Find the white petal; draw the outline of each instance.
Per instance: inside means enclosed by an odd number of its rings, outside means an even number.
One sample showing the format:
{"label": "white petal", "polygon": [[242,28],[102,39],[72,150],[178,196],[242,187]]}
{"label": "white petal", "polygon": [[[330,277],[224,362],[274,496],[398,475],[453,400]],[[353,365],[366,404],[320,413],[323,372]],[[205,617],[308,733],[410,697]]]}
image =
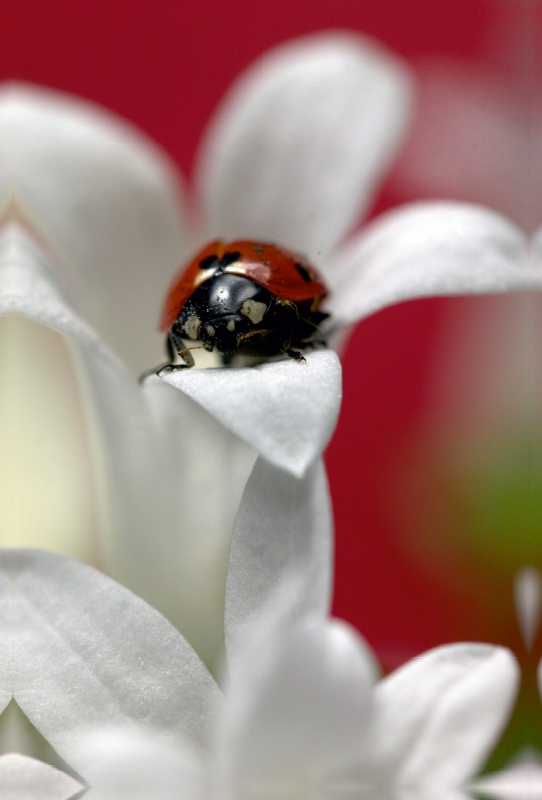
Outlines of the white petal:
{"label": "white petal", "polygon": [[540,227],[533,235],[531,239],[531,256],[533,264],[533,268],[537,271],[542,270],[542,227]]}
{"label": "white petal", "polygon": [[518,91],[516,82],[507,80],[502,73],[482,64],[437,56],[418,62],[416,71],[418,95],[415,119],[406,144],[392,179],[392,189],[407,197],[445,197],[487,205],[512,219],[527,230],[540,223],[542,192],[538,177],[542,170],[542,119],[540,97],[534,88],[527,92]]}
{"label": "white petal", "polygon": [[70,776],[45,763],[18,753],[7,753],[0,756],[0,796],[5,800],[68,800],[83,790],[84,786]]}
{"label": "white petal", "polygon": [[270,797],[295,797],[302,791],[318,797],[318,786],[339,766],[360,755],[370,704],[370,691],[372,683],[372,666],[366,655],[365,646],[350,627],[338,621],[327,621],[314,615],[296,622],[289,615],[271,625],[262,622],[253,639],[234,664],[217,741],[220,774],[227,797],[248,798],[264,794]]}
{"label": "white petal", "polygon": [[224,636],[224,603],[229,549],[235,518],[244,489],[257,456],[252,448],[228,430],[188,396],[156,378],[149,378],[143,388],[155,425],[158,446],[164,455],[163,483],[169,486],[168,497],[172,519],[153,530],[152,535],[142,529],[130,542],[130,558],[124,577],[129,586],[165,615],[184,635],[208,665],[216,665],[218,655],[223,656]]}
{"label": "white petal", "polygon": [[154,733],[145,729],[139,730],[106,728],[92,731],[77,744],[78,761],[84,765],[85,772],[93,774],[91,788],[86,796],[91,800],[150,800],[155,797],[161,800],[196,800],[202,796],[202,778],[198,754],[184,744],[173,747],[170,742],[164,741]]}
{"label": "white petal", "polygon": [[202,406],[226,427],[253,447],[270,463],[299,477],[303,476],[309,465],[325,448],[335,427],[341,400],[341,371],[339,359],[330,350],[307,354],[305,363],[298,363],[290,360],[264,364],[253,368],[186,370],[163,375],[164,380],[182,391]]}
{"label": "white petal", "polygon": [[374,749],[368,758],[372,758],[381,775],[395,774],[395,785],[428,793],[460,785],[475,774],[482,766],[506,721],[516,694],[519,676],[517,663],[509,651],[503,648],[476,644],[458,644],[439,647],[413,660],[380,683],[375,690],[375,714]]}
{"label": "white petal", "polygon": [[109,342],[138,371],[153,364],[161,350],[160,338],[156,332],[162,298],[183,254],[183,244],[180,230],[179,187],[174,167],[160,150],[129,124],[87,102],[46,89],[9,84],[0,93],[0,209],[13,200],[30,225],[43,237],[62,260],[64,276],[72,285],[82,312]]}
{"label": "white petal", "polygon": [[18,226],[10,225],[3,229],[0,239],[0,314],[16,313],[53,328],[66,336],[81,383],[80,388],[86,415],[99,505],[100,549],[102,562],[112,574],[122,580],[129,574],[133,542],[148,536],[150,531],[157,528],[167,534],[167,525],[176,525],[171,512],[166,472],[152,426],[151,419],[135,380],[111,351],[104,345],[91,327],[68,305],[56,280],[54,271],[44,253]]}
{"label": "white petal", "polygon": [[[416,789],[408,790],[399,790],[391,795],[387,792],[374,798],[374,800],[478,800],[477,796],[473,797],[470,793],[453,788],[437,789],[431,787],[429,794],[424,794],[423,790]],[[372,795],[366,800],[373,800]],[[520,798],[514,798],[514,800],[523,800]]]}
{"label": "white petal", "polygon": [[375,221],[350,243],[328,268],[326,274],[332,290],[329,306],[336,321],[348,324],[395,303],[413,298],[453,294],[487,293],[542,288],[542,270],[531,265],[528,258],[526,237],[515,225],[491,210],[472,205],[452,202],[424,202],[411,204],[389,212]]}
{"label": "white petal", "polygon": [[528,753],[526,759],[522,758],[499,772],[486,775],[472,784],[470,788],[474,791],[488,797],[498,800],[539,800],[542,796],[542,766],[538,758],[530,759]]}
{"label": "white petal", "polygon": [[106,576],[78,562],[48,552],[29,550],[0,550],[1,624],[2,641],[8,644],[0,655],[2,680],[9,679],[8,685],[19,706],[52,747],[88,781],[92,779],[87,764],[78,761],[76,746],[81,735],[90,728],[107,725],[126,726],[147,725],[174,739],[186,736],[198,742],[205,738],[219,698],[215,683],[197,656],[177,631],[154,609]]}
{"label": "white petal", "polygon": [[540,626],[542,611],[542,575],[536,567],[526,566],[519,570],[514,577],[514,603],[517,621],[527,650],[531,650]]}
{"label": "white petal", "polygon": [[367,208],[377,184],[395,152],[405,126],[410,103],[411,85],[406,66],[370,38],[343,33],[314,35],[279,46],[249,69],[227,96],[210,130],[202,158],[202,192],[209,219],[209,235],[230,238],[248,237],[282,244],[313,258],[327,254],[350,229]]}
{"label": "white petal", "polygon": [[274,467],[259,458],[247,484],[235,523],[230,553],[226,597],[225,626],[226,646],[230,663],[269,600],[285,577],[301,580],[306,588],[303,598],[303,608],[324,614],[328,612],[331,598],[333,530],[329,493],[324,466],[321,460],[312,465],[303,479],[296,479],[292,475]]}
{"label": "white petal", "polygon": [[0,314],[20,314],[50,327],[63,334],[68,335],[87,348],[100,351],[103,356],[120,364],[101,343],[99,338],[93,330],[71,307],[67,301],[50,259],[45,250],[27,231],[18,224],[11,223],[4,226],[0,231]]}

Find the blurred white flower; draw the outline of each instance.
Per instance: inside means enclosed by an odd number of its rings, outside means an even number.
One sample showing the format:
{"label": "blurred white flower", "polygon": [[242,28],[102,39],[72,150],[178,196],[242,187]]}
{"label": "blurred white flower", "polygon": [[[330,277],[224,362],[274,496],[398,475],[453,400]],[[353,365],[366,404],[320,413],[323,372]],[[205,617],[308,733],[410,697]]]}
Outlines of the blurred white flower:
{"label": "blurred white flower", "polygon": [[[470,789],[475,792],[496,800],[535,800],[542,797],[542,765],[539,752],[534,748],[527,747],[520,751],[510,764],[504,769],[497,773],[489,774],[471,783]],[[539,691],[542,697],[542,660],[538,668],[538,683]]]}
{"label": "blurred white flower", "polygon": [[[109,345],[137,372],[158,360],[158,337],[152,332],[168,281],[197,240],[182,230],[179,176],[163,154],[135,129],[89,104],[50,91],[12,85],[0,93],[0,315],[19,315],[3,328],[11,371],[0,399],[7,407],[10,446],[3,450],[0,474],[7,475],[4,544],[52,546],[96,564],[152,603],[182,631],[208,664],[215,664],[223,643],[223,616],[227,555],[234,521],[255,459],[260,456],[252,481],[261,488],[259,506],[245,494],[234,533],[254,562],[266,529],[288,507],[296,516],[276,553],[274,578],[263,576],[268,592],[292,550],[305,557],[296,537],[318,541],[321,555],[332,546],[329,502],[319,458],[333,431],[340,402],[340,366],[333,351],[310,353],[304,366],[281,361],[247,370],[191,370],[148,380],[142,390]],[[197,236],[272,240],[307,254],[332,288],[328,305],[337,326],[345,326],[385,306],[408,298],[438,294],[507,291],[541,286],[542,270],[528,259],[526,237],[508,221],[486,209],[457,203],[418,204],[391,212],[342,245],[369,203],[403,133],[409,104],[410,80],[402,64],[369,39],[341,33],[317,35],[279,47],[251,67],[228,94],[203,143],[198,183],[204,219]],[[63,335],[54,345],[73,356],[66,373],[37,368],[27,345],[42,335],[21,316]],[[284,498],[272,505],[266,499],[265,481],[284,487]],[[67,425],[39,425],[46,403]],[[329,600],[329,558],[319,578],[328,588],[326,595],[318,591],[319,607]],[[249,583],[260,573],[247,571]]]}
{"label": "blurred white flower", "polygon": [[79,794],[85,788],[82,784],[65,773],[50,765],[33,758],[16,753],[6,753],[0,756],[0,795],[7,800],[67,800]]}
{"label": "blurred white flower", "polygon": [[[449,798],[480,769],[506,721],[517,689],[518,667],[512,655],[504,648],[473,644],[446,645],[422,655],[384,679],[377,682],[373,657],[364,642],[349,626],[303,609],[302,581],[285,582],[237,648],[231,650],[229,682],[223,699],[211,675],[181,635],[156,610],[104,575],[80,563],[55,554],[29,550],[0,552],[0,696],[3,709],[12,698],[88,790],[88,799],[161,797],[281,798],[354,796],[372,798]],[[21,779],[37,766],[18,762]],[[69,796],[59,778],[56,800]],[[7,774],[0,759],[0,782]]]}
{"label": "blurred white flower", "polygon": [[487,775],[473,783],[471,788],[474,792],[479,793],[484,797],[493,798],[497,800],[536,800],[542,796],[542,765],[536,751],[530,752],[527,748],[526,752],[520,754],[517,759],[500,772]]}
{"label": "blurred white flower", "polygon": [[[487,204],[510,217],[531,233],[541,222],[542,195],[538,178],[542,167],[542,120],[540,91],[536,71],[536,43],[517,40],[515,48],[521,67],[507,63],[492,67],[451,58],[427,58],[417,64],[419,99],[416,116],[409,138],[392,180],[395,188],[404,196],[432,197],[441,196]],[[520,3],[516,7],[521,14],[521,8],[536,15],[536,4]],[[534,21],[524,24],[523,33],[536,38]],[[530,65],[529,45],[534,46]]]}

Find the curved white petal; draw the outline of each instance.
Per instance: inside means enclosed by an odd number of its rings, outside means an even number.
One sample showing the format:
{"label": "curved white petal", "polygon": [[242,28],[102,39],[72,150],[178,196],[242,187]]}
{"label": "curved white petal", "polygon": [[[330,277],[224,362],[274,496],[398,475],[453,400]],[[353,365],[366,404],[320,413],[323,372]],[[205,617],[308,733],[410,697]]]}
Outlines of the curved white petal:
{"label": "curved white petal", "polygon": [[526,236],[511,222],[489,209],[462,203],[438,201],[410,204],[391,211],[376,220],[329,262],[326,276],[332,290],[329,306],[335,320],[344,326],[395,303],[414,298],[452,294],[489,293],[542,288],[542,269],[529,261]]}
{"label": "curved white petal", "polygon": [[328,486],[323,462],[319,460],[310,467],[304,478],[299,479],[269,464],[260,457],[246,486],[235,522],[230,554],[226,595],[225,624],[226,646],[230,663],[249,633],[264,608],[286,577],[301,580],[305,589],[301,603],[304,609],[326,614],[330,606],[332,574],[333,527]]}
{"label": "curved white petal", "polygon": [[230,430],[253,447],[270,463],[299,477],[303,476],[308,467],[327,445],[336,424],[341,398],[341,371],[339,359],[330,350],[307,354],[305,362],[283,361],[264,364],[252,368],[226,369],[184,370],[161,376],[163,380],[182,391],[198,403]]}
{"label": "curved white petal", "polygon": [[302,788],[317,797],[321,784],[331,772],[360,754],[369,712],[372,681],[372,664],[366,656],[365,647],[350,627],[338,621],[327,621],[314,614],[297,621],[288,614],[277,621],[261,621],[250,643],[234,663],[217,738],[219,780],[226,797],[245,798],[264,795],[270,797],[297,797]]}
{"label": "curved white petal", "polygon": [[211,236],[230,238],[249,237],[288,246],[315,259],[330,252],[368,207],[371,197],[403,134],[410,104],[411,86],[406,66],[370,38],[340,32],[314,35],[279,46],[244,73],[225,100],[212,125],[202,153],[201,188]]}
{"label": "curved white petal", "polygon": [[70,776],[47,764],[19,753],[5,753],[0,758],[0,796],[6,800],[69,800],[83,790],[84,786]]}
{"label": "curved white petal", "polygon": [[103,345],[94,331],[72,308],[67,301],[49,256],[44,247],[17,223],[9,223],[0,230],[0,314],[20,314],[50,327],[76,340],[84,347],[98,351],[106,358],[120,364]]}
{"label": "curved white petal", "polygon": [[185,736],[197,742],[205,739],[218,702],[218,690],[208,671],[182,636],[156,611],[130,592],[99,572],[78,562],[48,552],[29,550],[2,550],[0,554],[0,581],[2,649],[0,653],[2,679],[8,676],[10,690],[21,709],[59,754],[91,783],[87,762],[78,760],[77,742],[82,735],[98,726],[151,726],[174,740]]}
{"label": "curved white petal", "polygon": [[375,689],[373,747],[367,756],[382,777],[392,775],[395,786],[427,793],[458,786],[473,776],[482,766],[506,721],[516,694],[519,678],[519,668],[511,653],[503,648],[477,644],[456,644],[439,647],[413,660],[381,682]]}
{"label": "curved white petal", "polygon": [[70,283],[82,313],[137,372],[155,362],[162,348],[156,329],[163,295],[183,255],[183,241],[180,229],[179,182],[174,166],[161,151],[132,126],[90,103],[47,89],[7,83],[0,93],[0,217],[10,204],[41,237],[45,239],[62,260],[65,280]]}
{"label": "curved white petal", "polygon": [[103,344],[95,332],[66,302],[49,261],[43,250],[18,226],[12,224],[5,227],[0,236],[0,315],[15,313],[51,327],[66,337],[80,380],[81,398],[85,409],[98,505],[99,561],[114,577],[126,582],[131,575],[134,542],[145,539],[153,529],[168,536],[168,526],[177,528],[177,521],[174,517],[163,454],[158,447],[151,417],[136,382],[119,359]]}
{"label": "curved white petal", "polygon": [[218,655],[223,656],[224,636],[224,603],[229,549],[235,518],[244,489],[257,456],[252,448],[228,430],[191,398],[156,378],[150,378],[142,388],[153,419],[158,445],[164,457],[163,483],[169,487],[168,496],[170,519],[152,532],[141,530],[131,539],[129,564],[124,574],[127,584],[173,622],[207,664],[216,665]]}
{"label": "curved white petal", "polygon": [[196,800],[203,797],[202,775],[199,754],[188,747],[185,743],[172,746],[171,742],[164,741],[154,731],[110,728],[92,730],[77,743],[78,762],[84,765],[85,773],[93,775],[90,789],[85,796],[92,800],[150,800],[154,798],[161,800]]}

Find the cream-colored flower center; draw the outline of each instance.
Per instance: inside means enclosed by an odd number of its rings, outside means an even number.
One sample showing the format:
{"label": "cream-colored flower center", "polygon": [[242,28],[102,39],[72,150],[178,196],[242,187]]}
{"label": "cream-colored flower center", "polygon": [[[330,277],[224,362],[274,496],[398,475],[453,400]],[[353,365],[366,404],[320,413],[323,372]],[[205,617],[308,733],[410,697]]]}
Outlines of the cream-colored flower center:
{"label": "cream-colored flower center", "polygon": [[0,319],[0,547],[39,547],[63,553],[90,563],[97,564],[96,507],[92,463],[84,411],[73,362],[68,345],[63,337],[50,329],[19,316],[10,316]]}

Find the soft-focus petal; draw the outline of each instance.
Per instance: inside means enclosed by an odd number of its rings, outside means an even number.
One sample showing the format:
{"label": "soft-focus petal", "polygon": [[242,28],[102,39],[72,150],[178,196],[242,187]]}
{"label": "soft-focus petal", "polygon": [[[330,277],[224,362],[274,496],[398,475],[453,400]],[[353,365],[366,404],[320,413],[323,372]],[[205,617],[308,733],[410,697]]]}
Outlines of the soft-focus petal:
{"label": "soft-focus petal", "polygon": [[[430,797],[425,796],[416,789],[409,790],[401,789],[392,795],[386,793],[375,798],[375,800],[479,800],[477,796],[473,796],[468,792],[453,788],[446,787],[442,789],[432,789]],[[374,800],[371,796],[363,800]],[[514,800],[521,800],[521,798],[517,798]]]}
{"label": "soft-focus petal", "polygon": [[104,725],[128,726],[147,725],[174,739],[185,736],[197,742],[205,739],[218,702],[218,690],[208,671],[181,635],[154,609],[106,576],[78,562],[48,552],[29,550],[0,550],[0,620],[3,648],[0,652],[1,674],[21,709],[57,752],[89,782],[93,780],[88,763],[79,760],[76,747],[78,740],[87,730]]}
{"label": "soft-focus petal", "polygon": [[135,370],[139,371],[156,361],[161,351],[160,339],[156,331],[163,294],[183,255],[183,241],[180,229],[179,184],[174,167],[157,147],[127,123],[87,102],[46,89],[9,83],[0,93],[0,210],[4,214],[9,203],[43,237],[63,261],[63,269],[83,314]]}
{"label": "soft-focus petal", "polygon": [[332,290],[329,306],[335,321],[347,325],[394,303],[420,297],[513,291],[542,288],[542,270],[529,262],[526,236],[513,223],[489,209],[467,204],[441,201],[410,204],[389,212],[376,220],[351,242],[328,265],[326,276]]}
{"label": "soft-focus petal", "polygon": [[375,690],[373,748],[368,757],[382,778],[394,773],[394,785],[418,791],[425,800],[432,798],[436,790],[460,785],[475,774],[482,766],[506,721],[517,691],[519,672],[517,663],[509,651],[503,648],[477,644],[457,644],[439,647],[413,660],[380,683]]}
{"label": "soft-focus petal", "polygon": [[0,230],[0,314],[20,314],[52,328],[63,334],[68,335],[87,348],[97,350],[117,366],[121,363],[112,356],[89,324],[71,308],[46,250],[30,233],[18,224],[10,222]]}
{"label": "soft-focus petal", "polygon": [[68,800],[81,792],[85,787],[70,776],[47,764],[19,753],[6,753],[0,757],[0,796],[5,800]]}
{"label": "soft-focus petal", "polygon": [[528,752],[522,757],[499,772],[486,775],[472,784],[470,788],[478,794],[498,800],[539,800],[542,796],[542,767],[536,751],[533,751],[534,759]]}
{"label": "soft-focus petal", "polygon": [[531,241],[531,257],[533,265],[533,269],[537,271],[542,271],[542,226],[533,235]]}
{"label": "soft-focus petal", "polygon": [[320,795],[320,783],[329,773],[361,752],[369,710],[373,672],[371,660],[367,658],[364,645],[350,627],[338,621],[327,621],[314,614],[297,621],[289,613],[278,619],[263,619],[251,641],[234,664],[217,738],[219,778],[226,797],[247,798],[262,795],[279,798],[297,797],[301,790],[312,796]]}
{"label": "soft-focus petal", "polygon": [[[417,66],[417,108],[408,139],[392,178],[392,189],[407,197],[443,197],[488,205],[517,222],[521,227],[529,231],[541,221],[542,189],[539,178],[542,171],[542,98],[538,87],[534,81],[527,87],[517,73],[482,65],[480,60],[472,61],[438,57],[423,59]],[[532,46],[537,35],[525,16],[526,31],[532,28]],[[530,46],[525,39],[521,47],[526,53]]]}
{"label": "soft-focus petal", "polygon": [[172,746],[170,742],[165,742],[150,731],[143,730],[105,728],[92,731],[77,744],[78,761],[84,765],[85,771],[92,773],[92,784],[86,797],[90,800],[176,800],[198,800],[202,795],[202,778],[199,754],[183,744]]}
{"label": "soft-focus petal", "polygon": [[523,762],[509,766],[505,769],[485,776],[474,783],[471,788],[476,792],[476,797],[480,794],[484,797],[492,797],[496,800],[539,800],[542,796],[542,766],[534,761],[530,764]]}
{"label": "soft-focus petal", "polygon": [[202,195],[208,215],[209,234],[232,239],[246,237],[276,242],[316,259],[330,252],[367,208],[377,184],[395,152],[406,124],[411,94],[410,76],[402,63],[370,38],[343,33],[315,35],[280,46],[251,67],[231,90],[212,125],[202,156]]}
{"label": "soft-focus petal", "polygon": [[224,635],[224,602],[229,548],[236,514],[257,454],[250,446],[229,431],[191,398],[156,378],[145,381],[143,389],[153,420],[157,437],[157,444],[164,456],[164,480],[170,488],[168,498],[172,519],[154,528],[152,535],[141,529],[131,538],[130,559],[124,573],[125,580],[134,591],[142,596],[176,625],[208,665],[215,665],[218,655],[223,653]]}
{"label": "soft-focus petal", "polygon": [[339,359],[330,351],[307,353],[305,362],[299,363],[289,360],[263,364],[252,368],[231,369],[184,370],[162,375],[163,380],[182,391],[198,403],[230,430],[253,447],[270,463],[301,478],[311,463],[325,448],[335,427],[341,399],[341,371]]}
{"label": "soft-focus petal", "polygon": [[306,588],[302,600],[303,608],[324,614],[329,610],[332,574],[333,525],[326,474],[321,459],[312,465],[303,479],[298,479],[259,458],[247,484],[237,516],[231,545],[226,596],[225,625],[226,646],[230,663],[238,652],[240,644],[250,632],[266,604],[285,578],[301,580]]}
{"label": "soft-focus petal", "polygon": [[67,338],[48,327],[34,322],[19,315],[11,314],[0,319],[0,506],[0,547],[44,547],[95,565],[100,564],[99,543],[100,521],[98,511],[100,493],[97,486],[84,403],[79,386],[78,375]]}
{"label": "soft-focus petal", "polygon": [[19,314],[52,328],[66,337],[80,382],[81,398],[86,416],[97,494],[100,542],[100,563],[122,581],[129,575],[133,541],[146,536],[155,527],[166,534],[166,526],[175,524],[170,511],[169,491],[161,453],[157,447],[151,419],[136,382],[119,359],[103,344],[95,332],[67,303],[49,260],[43,250],[18,226],[11,224],[2,229],[0,240],[0,314]]}

